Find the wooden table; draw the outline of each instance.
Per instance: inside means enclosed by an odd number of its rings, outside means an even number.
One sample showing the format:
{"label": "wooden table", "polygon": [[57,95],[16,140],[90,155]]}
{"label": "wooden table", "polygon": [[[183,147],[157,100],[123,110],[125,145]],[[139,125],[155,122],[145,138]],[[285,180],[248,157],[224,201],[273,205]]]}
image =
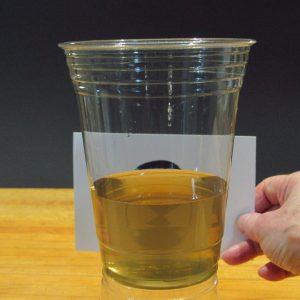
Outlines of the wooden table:
{"label": "wooden table", "polygon": [[[69,189],[0,189],[0,299],[18,300],[25,299],[94,299],[109,300],[101,297],[100,273],[101,265],[99,253],[79,252],[74,249],[74,229],[73,190]],[[219,288],[222,300],[237,300],[264,299],[275,300],[300,299],[300,277],[291,278],[280,282],[268,282],[258,277],[256,270],[267,260],[264,256],[243,265],[232,267],[221,261],[219,265]]]}

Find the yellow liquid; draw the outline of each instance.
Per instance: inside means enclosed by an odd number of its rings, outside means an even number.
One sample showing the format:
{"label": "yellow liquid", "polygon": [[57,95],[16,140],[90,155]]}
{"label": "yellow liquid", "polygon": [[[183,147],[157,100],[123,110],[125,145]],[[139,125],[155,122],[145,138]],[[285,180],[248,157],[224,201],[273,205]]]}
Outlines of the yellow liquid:
{"label": "yellow liquid", "polygon": [[96,180],[91,187],[97,236],[100,242],[101,252],[105,273],[118,281],[130,286],[155,289],[182,287],[198,283],[205,280],[216,272],[220,249],[220,243],[223,232],[223,225],[226,196],[226,182],[219,177],[206,173],[181,170],[165,169],[149,169],[116,174]]}

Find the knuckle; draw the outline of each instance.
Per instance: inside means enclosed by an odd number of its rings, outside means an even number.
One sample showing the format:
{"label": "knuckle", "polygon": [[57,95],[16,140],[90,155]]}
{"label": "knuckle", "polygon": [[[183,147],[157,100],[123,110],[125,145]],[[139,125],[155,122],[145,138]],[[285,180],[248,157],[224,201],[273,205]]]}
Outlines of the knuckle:
{"label": "knuckle", "polygon": [[300,226],[296,224],[294,224],[288,227],[284,230],[284,234],[286,235],[287,239],[287,244],[291,247],[296,246],[299,250],[300,248]]}
{"label": "knuckle", "polygon": [[299,248],[300,250],[300,226],[298,225],[292,225],[285,229],[284,233],[286,237],[286,248],[288,249],[287,254],[285,258],[285,264],[289,267],[289,271],[295,275],[300,275],[300,253]]}

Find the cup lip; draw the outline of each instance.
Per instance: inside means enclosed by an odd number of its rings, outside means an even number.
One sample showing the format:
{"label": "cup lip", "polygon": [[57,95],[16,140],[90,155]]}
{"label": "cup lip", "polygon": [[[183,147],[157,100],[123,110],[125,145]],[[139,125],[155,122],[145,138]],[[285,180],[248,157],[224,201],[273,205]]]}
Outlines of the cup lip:
{"label": "cup lip", "polygon": [[193,49],[222,48],[245,47],[249,47],[256,43],[256,40],[248,38],[199,38],[195,37],[193,38],[169,38],[125,39],[90,40],[63,42],[58,44],[58,46],[66,51],[82,50],[93,51],[103,51],[138,50],[152,50]]}

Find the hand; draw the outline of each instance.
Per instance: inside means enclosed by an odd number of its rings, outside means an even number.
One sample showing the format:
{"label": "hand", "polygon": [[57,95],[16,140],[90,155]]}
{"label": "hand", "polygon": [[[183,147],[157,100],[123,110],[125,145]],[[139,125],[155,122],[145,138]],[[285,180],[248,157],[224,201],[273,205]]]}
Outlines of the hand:
{"label": "hand", "polygon": [[230,248],[223,253],[222,258],[229,264],[240,264],[264,253],[269,258],[270,262],[260,268],[258,272],[260,276],[268,280],[274,281],[283,279],[291,276],[300,275],[300,172],[296,172],[289,175],[281,175],[270,177],[262,181],[256,188],[255,212],[243,215],[238,219],[238,226],[240,230],[248,239]]}

